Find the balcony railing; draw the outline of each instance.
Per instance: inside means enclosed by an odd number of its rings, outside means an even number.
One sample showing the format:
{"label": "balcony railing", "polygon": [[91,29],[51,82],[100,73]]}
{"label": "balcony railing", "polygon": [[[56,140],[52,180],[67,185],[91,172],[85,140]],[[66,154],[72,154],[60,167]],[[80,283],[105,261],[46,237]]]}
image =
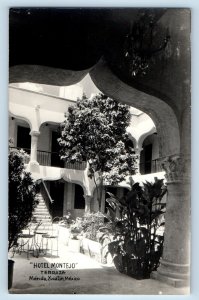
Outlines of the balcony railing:
{"label": "balcony railing", "polygon": [[86,162],[78,163],[79,162],[73,163],[67,163],[61,160],[58,152],[50,152],[38,150],[37,153],[37,160],[40,165],[47,166],[51,166],[55,167],[71,169],[80,170],[85,170],[86,166]]}
{"label": "balcony railing", "polygon": [[140,174],[144,175],[145,174],[149,174],[159,172],[163,171],[162,170],[160,163],[158,159],[156,159],[154,160],[149,161],[142,163],[140,163]]}
{"label": "balcony railing", "polygon": [[[85,170],[86,168],[86,162],[78,163],[67,163],[61,160],[60,161],[59,153],[55,152],[51,152],[38,150],[37,153],[37,160],[40,165],[45,166],[49,166],[63,168],[78,170]],[[162,171],[160,163],[158,159],[154,160],[142,163],[139,164],[140,170],[140,174],[144,175],[145,174],[149,174],[153,173],[160,172]],[[30,154],[30,149],[26,148],[24,148],[23,149],[26,153]],[[25,160],[25,164],[29,163],[30,158],[26,157]],[[16,147],[9,147],[12,149],[22,149],[22,148]]]}
{"label": "balcony railing", "polygon": [[[38,150],[37,153],[37,159],[38,163],[42,166],[49,166],[63,168],[78,170],[85,170],[86,168],[86,162],[78,163],[67,163],[61,160],[59,156],[59,153],[55,152],[51,152]],[[26,153],[30,154],[30,149],[26,148],[24,148],[23,149]],[[27,157],[26,159],[25,157],[25,164],[28,164],[30,160],[31,159]],[[12,149],[18,149],[18,150],[22,149],[22,148],[16,147],[9,147]]]}

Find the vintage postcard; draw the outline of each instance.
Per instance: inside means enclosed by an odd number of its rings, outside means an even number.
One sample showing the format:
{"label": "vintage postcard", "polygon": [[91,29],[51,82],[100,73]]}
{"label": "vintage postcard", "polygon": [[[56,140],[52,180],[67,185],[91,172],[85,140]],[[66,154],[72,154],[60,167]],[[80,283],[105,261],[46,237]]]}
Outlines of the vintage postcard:
{"label": "vintage postcard", "polygon": [[53,294],[180,295],[189,294],[190,280],[190,222],[191,108],[190,88],[191,84],[191,54],[190,35],[191,13],[189,8],[74,8],[10,7],[9,12],[9,189],[8,203],[9,209],[8,232],[8,289],[10,294]]}

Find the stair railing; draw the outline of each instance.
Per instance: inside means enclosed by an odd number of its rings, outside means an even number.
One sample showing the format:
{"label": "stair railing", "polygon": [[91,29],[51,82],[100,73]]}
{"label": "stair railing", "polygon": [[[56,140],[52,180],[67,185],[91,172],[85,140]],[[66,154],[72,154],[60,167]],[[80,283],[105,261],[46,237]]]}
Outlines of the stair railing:
{"label": "stair railing", "polygon": [[43,197],[45,204],[51,217],[52,220],[52,208],[51,208],[54,201],[51,197],[45,182],[42,178],[40,181],[41,193]]}

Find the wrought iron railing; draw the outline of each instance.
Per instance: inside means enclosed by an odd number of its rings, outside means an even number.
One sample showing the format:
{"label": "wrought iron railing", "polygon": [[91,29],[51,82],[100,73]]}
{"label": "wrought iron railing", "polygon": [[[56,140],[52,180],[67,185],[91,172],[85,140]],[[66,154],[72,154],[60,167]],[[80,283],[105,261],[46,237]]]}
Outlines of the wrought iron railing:
{"label": "wrought iron railing", "polygon": [[154,160],[149,161],[142,163],[141,162],[139,166],[140,168],[140,174],[144,175],[145,174],[149,174],[159,172],[163,171],[162,170],[161,165],[158,159],[156,159]]}
{"label": "wrought iron railing", "polygon": [[[85,170],[86,168],[86,162],[78,163],[79,162],[73,163],[67,163],[61,160],[58,152],[51,152],[38,150],[37,153],[37,160],[40,165],[45,166],[51,166],[55,167],[71,169],[78,170]],[[145,174],[149,174],[153,173],[160,172],[162,171],[160,163],[158,159],[157,159],[146,162],[138,164],[140,169],[140,174],[144,175]],[[30,158],[29,157],[25,157],[25,164],[29,163]],[[24,148],[23,149],[26,153],[30,154],[30,149],[26,148]],[[22,148],[16,147],[9,147],[12,149],[22,149]]]}
{"label": "wrought iron railing", "polygon": [[64,167],[68,169],[83,170],[87,169],[86,168],[86,162],[81,162],[83,163],[77,162],[75,163],[65,163]]}
{"label": "wrought iron railing", "polygon": [[[37,160],[40,165],[45,166],[51,166],[55,167],[71,169],[78,170],[85,170],[86,168],[86,162],[78,163],[79,162],[73,163],[67,163],[61,160],[58,152],[51,152],[39,150],[37,150]],[[23,149],[26,153],[30,154],[30,149],[28,148],[24,148]],[[30,157],[26,157],[25,160],[25,164],[28,164],[30,160]],[[21,150],[22,148],[18,147],[9,147],[12,149],[16,149]]]}

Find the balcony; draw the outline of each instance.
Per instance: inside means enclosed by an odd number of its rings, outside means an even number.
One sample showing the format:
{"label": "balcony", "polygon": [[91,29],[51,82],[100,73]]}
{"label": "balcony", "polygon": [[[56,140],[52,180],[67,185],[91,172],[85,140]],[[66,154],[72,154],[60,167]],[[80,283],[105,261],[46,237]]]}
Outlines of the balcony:
{"label": "balcony", "polygon": [[149,174],[153,173],[162,172],[162,169],[160,163],[158,159],[154,159],[156,160],[153,160],[142,163],[139,164],[140,170],[140,174],[143,175]]}
{"label": "balcony", "polygon": [[[86,168],[86,162],[78,163],[67,163],[61,160],[60,161],[59,153],[55,152],[52,152],[37,150],[37,160],[40,166],[49,166],[54,167],[71,169],[76,170],[85,170]],[[30,154],[30,149],[26,148],[12,147],[9,148],[15,150],[13,149],[23,150],[28,154]],[[30,160],[30,157],[26,157],[28,158],[25,158],[25,164],[28,164]]]}
{"label": "balcony", "polygon": [[[86,162],[78,163],[67,163],[61,160],[60,161],[59,153],[57,152],[51,152],[38,150],[37,153],[37,159],[38,163],[42,166],[48,166],[62,168],[77,170],[85,170],[86,168]],[[140,169],[140,174],[143,175],[160,172],[162,171],[160,163],[158,159],[156,159],[143,163],[139,163]],[[30,155],[30,149],[26,148],[12,147],[10,147],[10,149],[14,149],[23,150],[28,154]],[[29,164],[30,157],[26,157],[25,160],[25,164]]]}

